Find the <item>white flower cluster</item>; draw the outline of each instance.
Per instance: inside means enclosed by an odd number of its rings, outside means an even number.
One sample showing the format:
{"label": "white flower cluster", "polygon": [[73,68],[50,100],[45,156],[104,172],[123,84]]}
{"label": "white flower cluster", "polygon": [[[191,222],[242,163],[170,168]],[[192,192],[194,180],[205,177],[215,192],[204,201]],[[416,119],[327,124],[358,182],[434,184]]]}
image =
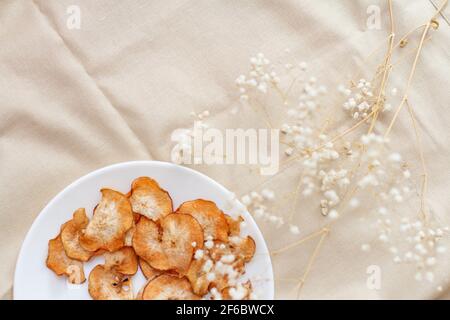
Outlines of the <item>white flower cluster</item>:
{"label": "white flower cluster", "polygon": [[[321,201],[318,205],[322,214],[332,219],[342,215],[337,211],[352,210],[364,206],[364,211],[359,213],[366,219],[374,219],[379,242],[388,247],[393,256],[393,260],[398,263],[414,263],[417,269],[416,279],[434,282],[434,274],[432,268],[446,249],[440,240],[448,229],[433,227],[415,212],[404,209],[418,193],[408,164],[399,153],[390,151],[389,141],[377,134],[368,134],[349,142],[339,140],[334,143],[327,143],[335,135],[326,130],[322,130],[323,122],[321,103],[321,95],[326,93],[326,87],[318,85],[315,77],[305,77],[306,63],[284,63],[285,74],[277,68],[278,73],[274,72],[276,66],[268,61],[263,54],[251,59],[251,70],[248,76],[241,75],[237,80],[242,100],[248,100],[252,92],[266,93],[270,85],[280,93],[285,120],[280,126],[282,142],[287,146],[283,151],[287,157],[294,157],[301,173],[300,192],[302,197]],[[381,112],[387,112],[393,109],[388,98],[396,96],[398,90],[394,88],[379,95],[379,86],[361,78],[357,83],[352,82],[349,88],[341,84],[337,89],[345,98],[342,107],[343,111],[356,121],[366,118],[375,108]],[[252,192],[242,198],[242,202],[250,209],[255,217],[270,221],[280,226],[284,223],[283,218],[268,210],[268,200],[258,193]],[[362,251],[370,251],[375,244],[361,244]],[[298,226],[290,225],[291,233],[299,234]],[[299,70],[304,73],[294,75],[292,70]],[[280,108],[279,104],[272,107]]]}
{"label": "white flower cluster", "polygon": [[266,93],[271,85],[279,83],[280,79],[278,78],[277,74],[274,69],[270,62],[262,53],[258,53],[255,57],[251,57],[250,60],[251,68],[247,76],[243,74],[238,77],[235,82],[239,88],[241,101],[247,101],[249,97],[248,95],[248,91],[255,89],[264,94]]}
{"label": "white flower cluster", "polygon": [[[338,86],[338,91],[344,95],[347,99],[342,106],[345,111],[355,120],[362,119],[368,116],[377,101],[378,97],[374,97],[374,89],[371,83],[364,79],[360,79],[357,84],[352,86],[351,88],[347,88],[343,85]],[[381,112],[389,111],[393,108],[389,103],[385,103],[383,96],[378,103],[382,104]]]}
{"label": "white flower cluster", "polygon": [[[257,219],[261,219],[268,222],[273,224],[277,227],[282,227],[285,223],[284,218],[276,214],[273,214],[268,211],[268,208],[275,199],[275,195],[273,191],[268,189],[263,189],[260,193],[253,191],[248,194],[241,197],[241,202],[252,215]],[[292,234],[297,235],[301,232],[298,226],[293,224],[289,224],[289,230]],[[232,243],[235,240],[231,239]]]}
{"label": "white flower cluster", "polygon": [[260,193],[256,191],[253,191],[241,197],[241,202],[253,216],[257,219],[262,219],[269,222],[274,224],[275,226],[280,227],[284,224],[284,219],[280,216],[273,214],[268,211],[268,207],[269,203],[275,201],[275,195],[273,191],[269,189],[263,189]]}
{"label": "white flower cluster", "polygon": [[406,197],[410,196],[411,192],[411,188],[409,180],[411,174],[406,163],[402,159],[401,155],[395,151],[386,155],[385,151],[387,147],[384,147],[388,141],[384,138],[378,135],[372,134],[361,136],[361,143],[366,147],[367,151],[363,153],[361,157],[367,168],[367,173],[359,178],[358,185],[361,189],[369,187],[376,187],[380,198],[384,201],[392,200],[398,203],[403,202]]}
{"label": "white flower cluster", "polygon": [[[194,129],[194,124],[189,128],[178,128],[172,131],[171,140],[176,142],[173,147],[171,151],[171,161],[178,164],[182,164],[188,160],[193,158]],[[204,119],[208,118],[211,113],[207,110],[206,110],[198,114],[192,112],[191,114],[196,120],[196,125],[201,129],[205,129],[210,128],[208,124],[204,122]]]}
{"label": "white flower cluster", "polygon": [[379,240],[388,246],[395,263],[414,264],[416,269],[415,280],[420,281],[425,280],[431,283],[434,282],[435,275],[432,268],[437,264],[439,258],[447,251],[447,247],[440,242],[444,234],[448,234],[449,228],[432,227],[418,218],[401,217],[400,223],[393,223],[392,220],[396,219],[399,212],[392,212],[384,208],[379,208],[378,213],[383,216],[377,220],[377,225],[379,232]]}
{"label": "white flower cluster", "polygon": [[298,103],[291,107],[287,111],[287,115],[288,119],[296,121],[292,129],[295,133],[295,126],[300,128],[306,124],[309,124],[305,121],[309,119],[308,118],[317,114],[317,110],[320,106],[319,101],[317,100],[320,96],[324,95],[327,91],[326,87],[317,83],[317,79],[315,77],[311,77],[306,81],[300,81],[300,94],[298,98]]}
{"label": "white flower cluster", "polygon": [[[339,216],[338,211],[332,208],[338,205],[340,201],[340,194],[345,191],[350,182],[348,170],[343,168],[337,168],[340,164],[335,162],[342,157],[333,143],[329,142],[322,147],[304,158],[301,163],[302,164],[303,174],[301,181],[302,187],[302,196],[307,198],[315,194],[313,192],[321,192],[321,197],[319,205],[321,214],[335,220]],[[328,139],[327,135],[321,134],[318,142],[310,142],[316,146],[321,144]],[[346,154],[348,149],[343,149]]]}
{"label": "white flower cluster", "polygon": [[322,215],[327,216],[333,219],[338,218],[338,211],[334,209],[330,210],[332,208],[338,205],[340,201],[339,192],[343,190],[350,184],[350,180],[348,177],[348,171],[345,169],[337,170],[332,169],[328,171],[320,170],[319,173],[319,177],[321,180],[321,190],[323,193],[324,198],[320,202],[321,211]]}
{"label": "white flower cluster", "polygon": [[[408,166],[399,153],[388,151],[387,145],[389,141],[378,135],[370,134],[361,137],[361,142],[366,150],[361,157],[363,167],[367,169],[365,174],[358,177],[357,186],[366,194],[371,191],[376,195],[370,216],[375,217],[375,226],[377,233],[378,241],[387,246],[393,257],[393,262],[400,263],[414,264],[417,270],[414,278],[418,281],[426,280],[431,283],[434,281],[434,275],[433,268],[436,264],[440,255],[446,251],[446,247],[439,243],[448,228],[433,227],[419,216],[417,211],[405,210],[403,203],[411,200],[413,194],[414,186]],[[371,247],[369,244],[363,244],[360,250],[369,251]],[[370,210],[371,205],[366,203],[366,210]]]}

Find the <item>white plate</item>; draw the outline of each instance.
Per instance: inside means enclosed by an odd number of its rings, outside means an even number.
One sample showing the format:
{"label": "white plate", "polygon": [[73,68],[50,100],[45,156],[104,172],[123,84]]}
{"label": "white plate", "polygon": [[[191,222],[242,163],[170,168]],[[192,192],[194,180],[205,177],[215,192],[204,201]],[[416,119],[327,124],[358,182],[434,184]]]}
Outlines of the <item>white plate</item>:
{"label": "white plate", "polygon": [[[200,198],[211,200],[227,213],[233,214],[238,208],[230,208],[232,193],[216,182],[203,174],[187,168],[168,163],[153,161],[139,161],[116,164],[97,170],[79,179],[67,187],[54,198],[42,211],[32,225],[25,239],[17,260],[14,282],[14,299],[90,299],[87,288],[87,281],[81,285],[69,285],[64,277],[59,277],[46,267],[47,248],[48,240],[54,238],[59,232],[61,224],[70,219],[73,213],[77,208],[84,207],[88,213],[92,213],[93,209],[100,199],[99,188],[108,187],[125,193],[129,191],[131,181],[140,176],[149,176],[157,180],[162,187],[170,193],[175,209],[184,201]],[[274,299],[274,291],[273,272],[268,250],[260,231],[249,213],[245,212],[243,216],[246,222],[243,232],[252,236],[256,243],[256,250],[255,257],[246,267],[246,274],[253,284],[257,297],[261,299]],[[133,278],[133,289],[136,293],[145,282],[145,279],[140,271]],[[85,264],[85,273],[87,277],[94,266],[104,261],[103,257],[97,257]]]}

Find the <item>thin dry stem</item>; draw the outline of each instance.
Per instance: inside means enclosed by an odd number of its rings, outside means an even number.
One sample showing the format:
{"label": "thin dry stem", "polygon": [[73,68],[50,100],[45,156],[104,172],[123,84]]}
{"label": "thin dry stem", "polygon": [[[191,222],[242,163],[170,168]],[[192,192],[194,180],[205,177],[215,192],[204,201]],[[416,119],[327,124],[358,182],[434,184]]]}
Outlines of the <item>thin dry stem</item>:
{"label": "thin dry stem", "polygon": [[392,129],[393,126],[400,112],[408,97],[409,90],[412,82],[413,76],[414,76],[420,54],[422,50],[424,41],[429,29],[431,25],[431,21],[429,22],[428,22],[422,34],[422,35],[412,67],[408,79],[407,83],[406,88],[401,101],[394,114],[393,119],[392,119],[384,136],[387,137]]}
{"label": "thin dry stem", "polygon": [[388,77],[391,69],[390,63],[394,47],[395,31],[395,26],[392,5],[392,0],[388,0],[389,13],[390,17],[390,23],[391,33],[389,37],[389,44],[388,48],[383,65],[383,74],[381,83],[376,101],[373,108],[375,111],[369,128],[368,133],[371,133],[374,127],[380,111],[381,111],[381,103],[382,99],[385,95],[385,90],[387,82]]}
{"label": "thin dry stem", "polygon": [[318,255],[325,239],[329,232],[327,228],[322,234],[320,239],[313,252],[309,260],[304,273],[301,278],[298,285],[297,292],[297,299],[299,299],[299,296],[305,282]]}
{"label": "thin dry stem", "polygon": [[328,233],[330,229],[326,228],[322,228],[306,236],[299,240],[295,241],[295,242],[288,245],[277,250],[271,252],[271,256],[274,256],[284,252],[301,244],[304,243],[309,240],[313,239],[318,236],[324,233]]}
{"label": "thin dry stem", "polygon": [[387,130],[386,129],[385,137],[389,137],[388,136],[403,106],[407,100],[409,91],[412,81],[423,46],[425,40],[427,35],[430,28],[435,22],[436,18],[445,7],[447,4],[448,0],[445,0],[441,6],[433,16],[426,24],[419,44],[415,58],[410,72],[405,90],[401,101],[394,114],[393,118],[390,123]]}
{"label": "thin dry stem", "polygon": [[426,195],[428,187],[428,175],[425,160],[422,141],[421,138],[414,113],[412,108],[407,100],[406,102],[414,130],[416,139],[417,146],[421,162],[422,170],[422,183],[421,192],[420,199],[421,197],[420,211],[421,217],[425,223],[428,223],[428,217],[426,212],[425,203]]}

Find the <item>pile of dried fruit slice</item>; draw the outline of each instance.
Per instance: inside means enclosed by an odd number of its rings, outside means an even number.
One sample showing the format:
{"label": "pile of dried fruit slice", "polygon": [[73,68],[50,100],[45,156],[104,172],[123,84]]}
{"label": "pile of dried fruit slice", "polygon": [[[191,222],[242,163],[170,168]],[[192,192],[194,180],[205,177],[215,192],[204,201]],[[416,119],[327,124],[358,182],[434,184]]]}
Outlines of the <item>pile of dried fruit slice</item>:
{"label": "pile of dried fruit slice", "polygon": [[[95,266],[88,276],[88,289],[92,299],[141,299],[145,300],[162,299],[194,300],[199,299],[249,299],[253,297],[251,281],[244,280],[245,266],[254,256],[256,246],[254,240],[249,236],[241,236],[242,217],[234,218],[223,213],[214,202],[200,199],[184,202],[175,212],[169,193],[161,188],[156,181],[148,177],[139,177],[132,182],[130,192],[125,194],[109,189],[101,189],[102,199],[96,207],[90,221],[83,207],[75,211],[72,219],[63,224],[57,237],[49,241],[47,266],[59,276],[66,275],[70,283],[81,284],[86,280],[83,267],[83,263],[98,255],[103,255],[106,263]],[[138,272],[139,266],[147,281],[136,297],[133,296],[131,277]]]}

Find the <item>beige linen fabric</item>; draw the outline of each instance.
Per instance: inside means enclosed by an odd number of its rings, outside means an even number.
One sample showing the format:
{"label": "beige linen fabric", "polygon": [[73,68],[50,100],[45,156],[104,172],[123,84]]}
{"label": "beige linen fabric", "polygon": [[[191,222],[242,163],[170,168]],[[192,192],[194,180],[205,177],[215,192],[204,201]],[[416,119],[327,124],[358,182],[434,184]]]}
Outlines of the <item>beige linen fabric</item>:
{"label": "beige linen fabric", "polygon": [[[106,165],[129,160],[155,159],[169,161],[171,148],[170,135],[175,128],[192,125],[191,111],[210,110],[213,120],[223,128],[260,121],[255,115],[235,121],[227,112],[236,102],[237,94],[233,79],[248,69],[248,58],[259,51],[276,60],[288,46],[293,56],[308,61],[317,78],[334,87],[360,66],[364,66],[363,58],[387,40],[389,26],[385,2],[377,0],[368,1],[224,0],[121,1],[37,0],[1,0],[0,8],[0,297],[10,298],[16,257],[28,229],[45,204],[64,187],[82,175]],[[338,222],[323,246],[301,293],[301,298],[444,298],[448,289],[450,261],[443,261],[436,267],[434,284],[424,284],[413,281],[415,268],[394,265],[390,255],[381,249],[365,254],[360,251],[361,243],[370,242],[373,237],[351,219],[345,218]],[[427,43],[419,63],[410,96],[424,134],[425,150],[430,172],[430,204],[442,224],[450,225],[448,192],[450,151],[449,142],[450,29],[441,19],[441,27]],[[282,279],[299,278],[314,247],[312,242],[274,260],[277,298],[295,298],[294,284]],[[246,174],[246,168],[231,166],[202,166],[193,168],[207,174],[238,194],[242,194],[264,179]],[[398,34],[402,33],[426,21],[435,11],[428,0],[394,2]],[[408,116],[403,111],[393,133],[400,150],[412,158],[416,156]],[[270,248],[274,249],[295,240],[294,236],[262,223],[261,227]],[[366,285],[366,267],[372,264],[383,266],[382,290],[369,290]],[[367,6],[381,6],[381,30],[366,30]],[[77,4],[81,10],[81,30],[67,29],[67,7]],[[320,216],[304,213],[298,222],[304,235],[318,227]],[[410,64],[402,63],[391,81],[401,89]],[[292,183],[281,176],[275,183],[278,191],[292,187]],[[438,285],[443,286],[443,293],[436,290]]]}

